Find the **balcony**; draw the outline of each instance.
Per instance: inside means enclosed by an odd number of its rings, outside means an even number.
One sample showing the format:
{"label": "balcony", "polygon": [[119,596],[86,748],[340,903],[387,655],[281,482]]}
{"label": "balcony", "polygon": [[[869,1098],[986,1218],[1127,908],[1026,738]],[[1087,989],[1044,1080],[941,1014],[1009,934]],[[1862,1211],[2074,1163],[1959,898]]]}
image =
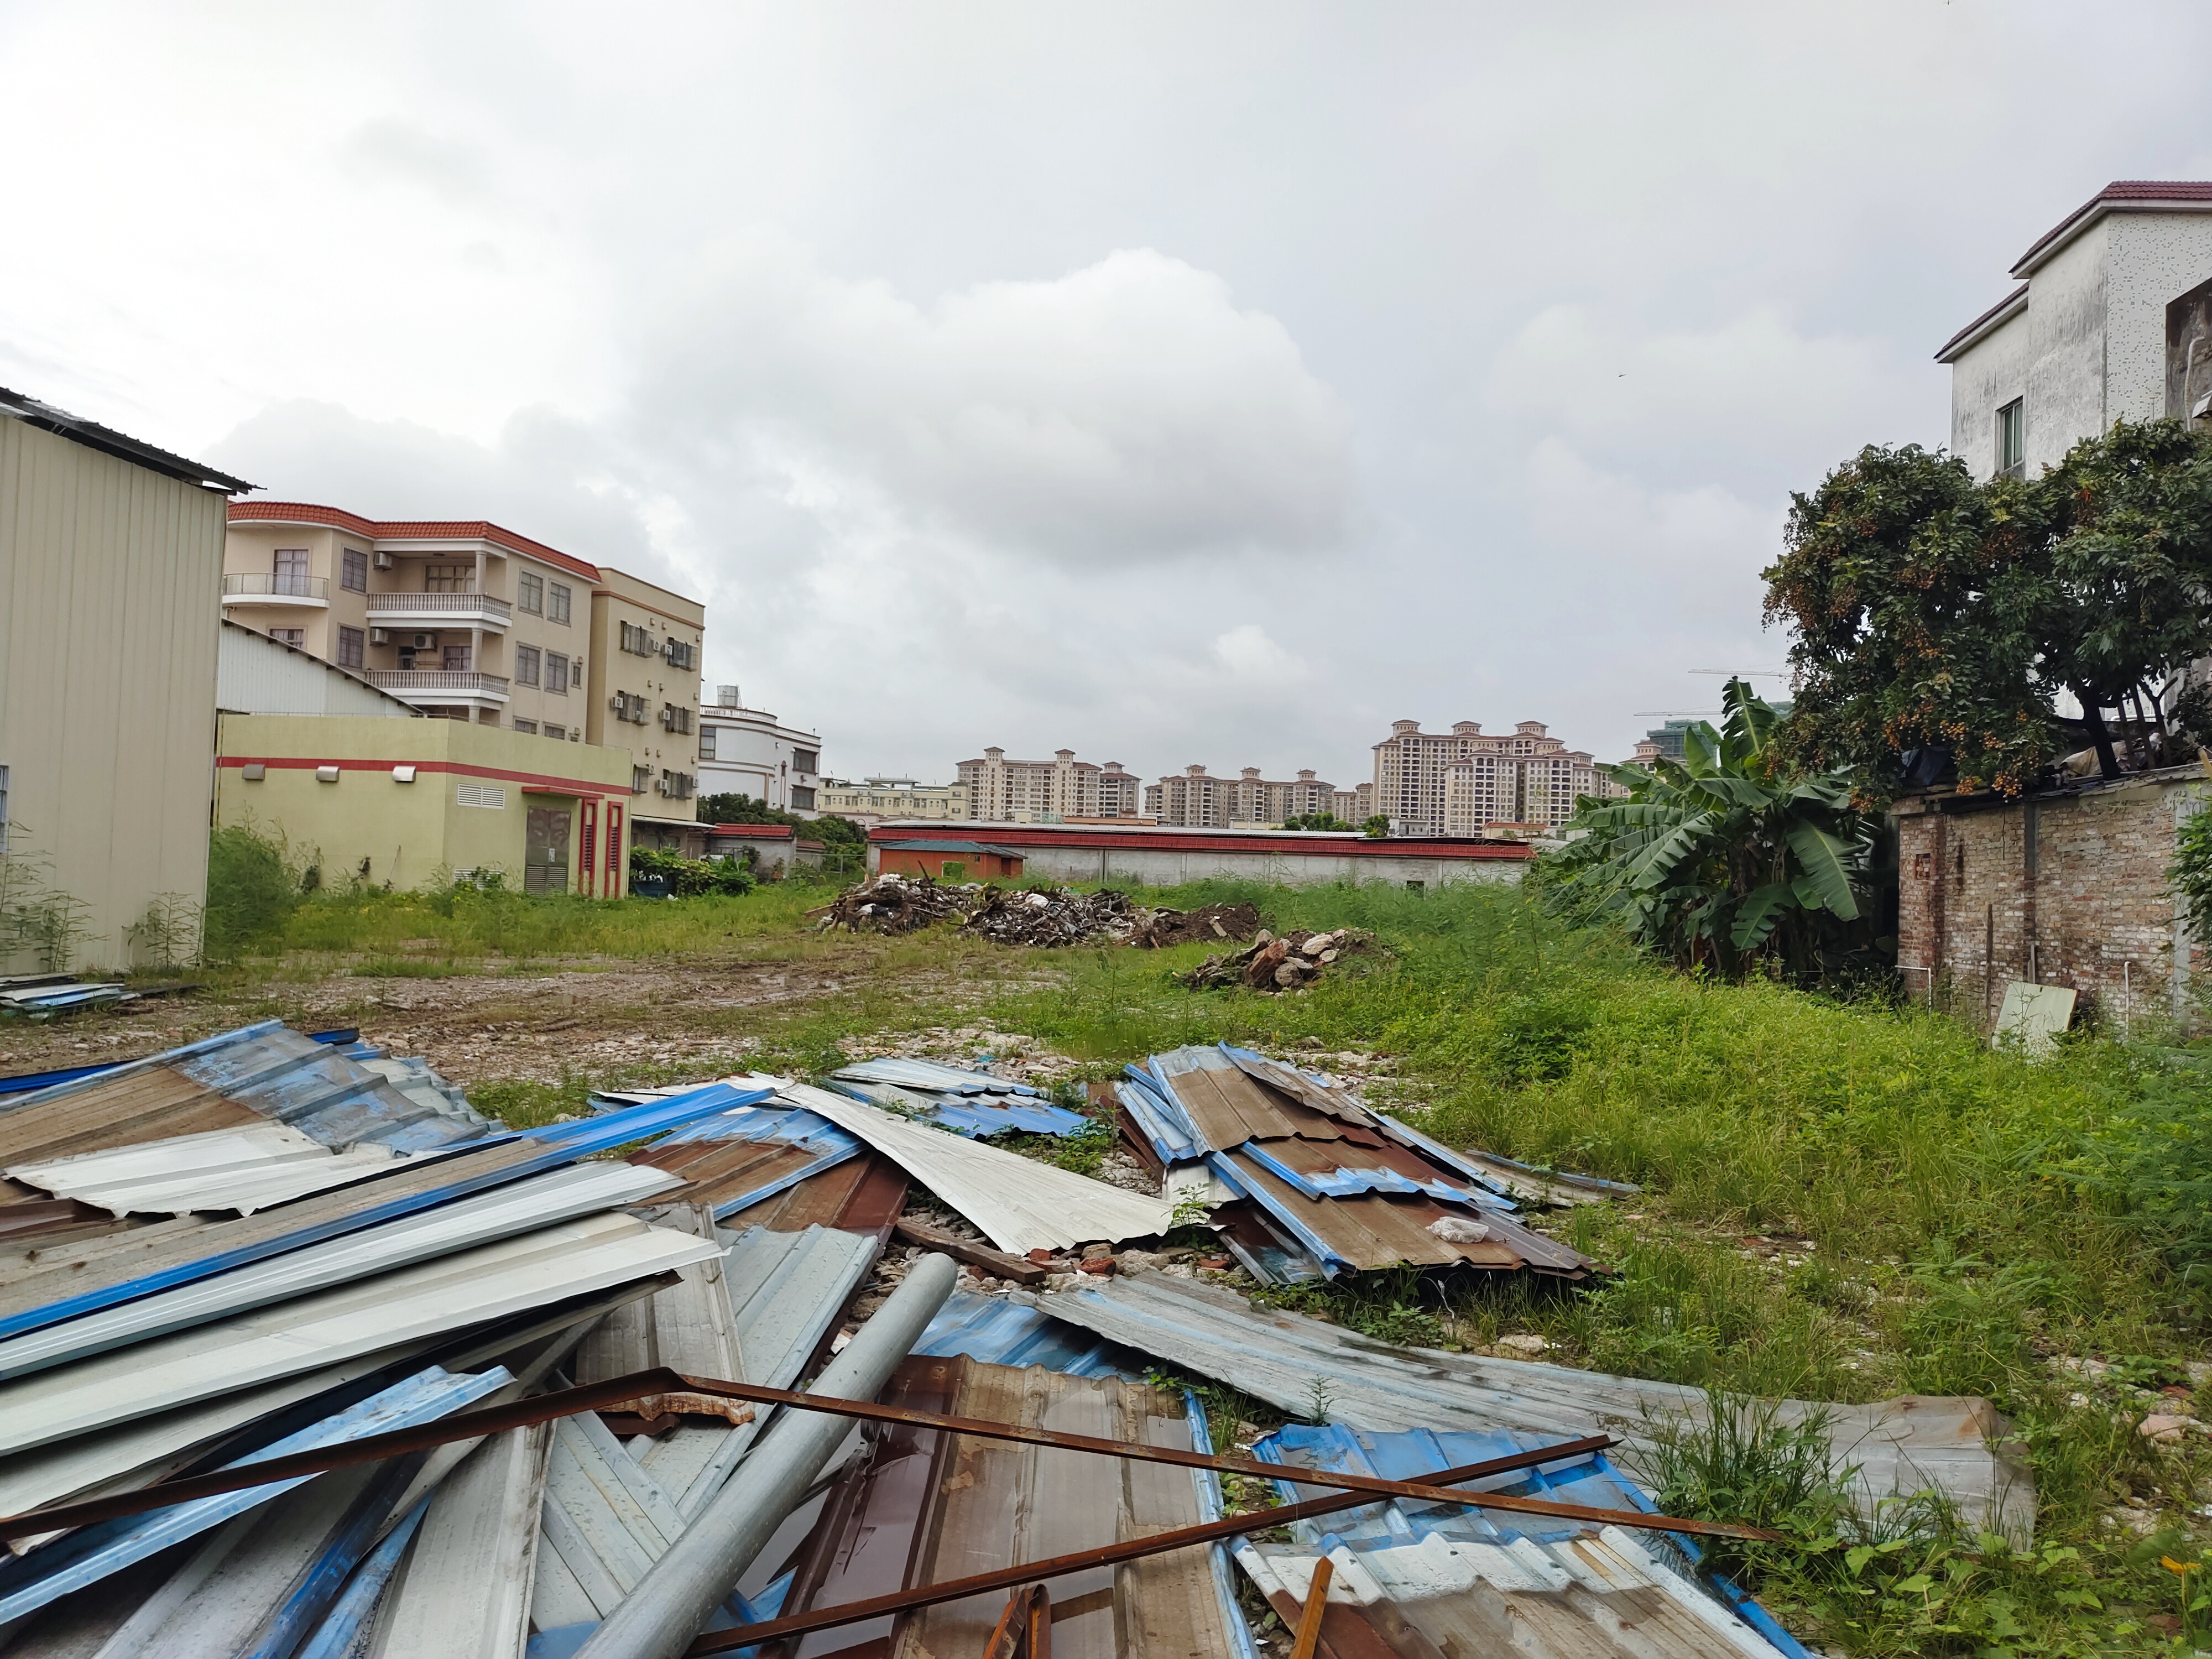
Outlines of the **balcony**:
{"label": "balcony", "polygon": [[473,707],[500,707],[508,702],[510,681],[503,677],[472,671],[438,670],[368,670],[365,677],[374,684],[404,702],[417,706],[442,706],[465,704]]}
{"label": "balcony", "polygon": [[222,602],[226,605],[240,605],[328,608],[328,579],[295,574],[231,574],[222,577]]}
{"label": "balcony", "polygon": [[511,623],[512,608],[508,602],[477,592],[370,592],[367,597],[367,616],[371,623],[406,628],[434,626],[472,626],[503,630]]}

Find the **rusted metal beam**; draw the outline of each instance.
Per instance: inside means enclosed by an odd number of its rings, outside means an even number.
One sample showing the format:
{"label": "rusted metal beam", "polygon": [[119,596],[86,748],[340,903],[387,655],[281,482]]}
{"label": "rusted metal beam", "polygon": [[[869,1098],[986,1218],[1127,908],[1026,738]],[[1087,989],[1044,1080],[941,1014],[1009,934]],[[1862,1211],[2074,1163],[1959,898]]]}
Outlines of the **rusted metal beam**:
{"label": "rusted metal beam", "polygon": [[1033,1583],[1016,1591],[1010,1599],[982,1653],[982,1659],[1050,1659],[1050,1630],[1054,1614],[1048,1595],[1042,1583]]}
{"label": "rusted metal beam", "polygon": [[978,1242],[962,1238],[927,1225],[902,1218],[893,1224],[894,1236],[926,1249],[939,1251],[999,1278],[1030,1287],[1044,1284],[1051,1270],[1027,1259],[1002,1252]]}
{"label": "rusted metal beam", "polygon": [[[854,1418],[1267,1479],[1279,1478],[1282,1467],[1249,1458],[1227,1457],[835,1398],[684,1374],[661,1367],[498,1407],[455,1415],[436,1424],[147,1487],[134,1492],[33,1511],[0,1522],[0,1538],[19,1537],[78,1526],[218,1493],[383,1458],[585,1411],[599,1411],[660,1393],[692,1392]],[[1595,1508],[1520,1496],[1493,1494],[1484,1499],[1487,1508],[1585,1522],[1757,1541],[1781,1541],[1774,1532],[1737,1525]],[[1316,1468],[1301,1472],[1303,1483],[1426,1502],[1463,1503],[1465,1498],[1430,1486]]]}
{"label": "rusted metal beam", "polygon": [[[1364,1493],[1340,1492],[1330,1496],[1243,1514],[1073,1553],[702,1635],[685,1652],[690,1659],[858,1621],[897,1613],[1190,1547],[1200,1546],[1360,1506],[1376,1499]],[[1440,1488],[1601,1452],[1614,1443],[1610,1436],[1597,1436],[1445,1470],[1428,1478],[1430,1486]],[[1490,1505],[1495,1495],[1454,1492],[1448,1501],[1462,1505]],[[1293,1466],[1267,1465],[1274,1478],[1299,1480],[1310,1472]]]}
{"label": "rusted metal beam", "polygon": [[1296,1634],[1291,1659],[1313,1659],[1320,1639],[1322,1618],[1333,1576],[1333,1563],[1325,1554],[1316,1560]]}

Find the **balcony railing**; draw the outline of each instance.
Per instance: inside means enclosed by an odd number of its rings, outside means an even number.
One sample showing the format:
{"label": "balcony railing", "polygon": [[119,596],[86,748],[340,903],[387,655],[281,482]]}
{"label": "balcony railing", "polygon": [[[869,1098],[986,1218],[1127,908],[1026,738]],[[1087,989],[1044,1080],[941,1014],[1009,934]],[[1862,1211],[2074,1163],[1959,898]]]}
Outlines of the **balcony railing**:
{"label": "balcony railing", "polygon": [[402,621],[418,621],[434,617],[460,617],[505,625],[512,620],[512,606],[508,602],[489,595],[470,592],[372,592],[368,596],[367,609],[370,619],[386,618]]}
{"label": "balcony railing", "polygon": [[507,701],[511,684],[507,678],[475,671],[434,670],[369,670],[366,676],[372,684],[406,701],[438,702],[456,696],[473,696]]}
{"label": "balcony railing", "polygon": [[222,577],[222,592],[225,601],[283,603],[295,600],[327,605],[329,579],[287,574],[232,574]]}

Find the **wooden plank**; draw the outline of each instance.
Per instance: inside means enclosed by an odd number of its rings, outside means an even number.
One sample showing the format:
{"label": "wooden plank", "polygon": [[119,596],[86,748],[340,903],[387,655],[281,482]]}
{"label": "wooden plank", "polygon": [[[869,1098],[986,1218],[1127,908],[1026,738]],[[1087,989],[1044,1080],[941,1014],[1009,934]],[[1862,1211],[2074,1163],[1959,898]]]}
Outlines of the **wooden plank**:
{"label": "wooden plank", "polygon": [[961,1238],[927,1225],[902,1218],[893,1225],[894,1235],[906,1242],[943,1253],[996,1276],[1027,1286],[1042,1285],[1046,1280],[1051,1269],[1025,1259],[1002,1252],[986,1244]]}

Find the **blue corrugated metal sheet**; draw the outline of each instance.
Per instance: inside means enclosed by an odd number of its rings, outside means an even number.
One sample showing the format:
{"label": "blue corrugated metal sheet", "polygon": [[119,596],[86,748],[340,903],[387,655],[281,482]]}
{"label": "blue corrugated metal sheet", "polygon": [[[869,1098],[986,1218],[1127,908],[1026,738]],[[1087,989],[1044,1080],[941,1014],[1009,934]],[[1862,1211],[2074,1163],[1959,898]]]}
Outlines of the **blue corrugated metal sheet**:
{"label": "blue corrugated metal sheet", "polygon": [[[0,1564],[0,1625],[256,1507],[313,1477],[301,1476],[87,1527],[33,1554]],[[514,1381],[504,1367],[457,1376],[434,1366],[349,1408],[224,1467],[237,1467],[426,1423],[458,1411]]]}
{"label": "blue corrugated metal sheet", "polygon": [[843,1066],[831,1074],[830,1082],[842,1093],[890,1111],[922,1119],[973,1139],[1017,1131],[1063,1136],[1081,1133],[1091,1125],[1081,1114],[1052,1104],[1042,1091],[979,1073],[920,1060],[885,1057]]}
{"label": "blue corrugated metal sheet", "polygon": [[272,1031],[235,1034],[237,1040],[171,1062],[173,1069],[236,1102],[337,1148],[371,1141],[408,1152],[431,1150],[481,1138],[495,1127],[483,1115],[434,1090],[406,1093],[336,1048],[281,1025]]}
{"label": "blue corrugated metal sheet", "polygon": [[1045,1091],[1030,1085],[995,1077],[987,1073],[923,1060],[898,1057],[884,1057],[863,1060],[839,1068],[834,1074],[836,1078],[915,1087],[936,1092],[970,1096],[1045,1097]]}
{"label": "blue corrugated metal sheet", "polygon": [[1131,1380],[1142,1379],[1154,1363],[1145,1356],[1048,1317],[1036,1309],[994,1296],[957,1289],[913,1350],[915,1354],[941,1357],[963,1354],[981,1361],[1012,1366],[1042,1365],[1055,1372],[1082,1376],[1118,1376]]}

